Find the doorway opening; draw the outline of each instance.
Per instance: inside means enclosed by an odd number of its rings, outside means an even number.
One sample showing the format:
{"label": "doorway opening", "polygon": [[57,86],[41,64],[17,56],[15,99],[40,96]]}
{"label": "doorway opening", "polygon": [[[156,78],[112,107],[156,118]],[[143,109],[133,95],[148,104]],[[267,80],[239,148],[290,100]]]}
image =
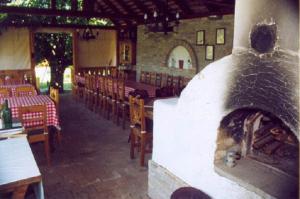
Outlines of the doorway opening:
{"label": "doorway opening", "polygon": [[42,93],[48,93],[50,86],[58,88],[62,93],[66,90],[70,90],[71,86],[71,71],[69,67],[73,65],[73,50],[72,33],[64,32],[56,32],[54,33],[50,31],[52,30],[46,31],[43,30],[42,32],[38,32],[34,33],[34,59],[36,64],[35,71],[37,79],[37,83],[38,87]]}

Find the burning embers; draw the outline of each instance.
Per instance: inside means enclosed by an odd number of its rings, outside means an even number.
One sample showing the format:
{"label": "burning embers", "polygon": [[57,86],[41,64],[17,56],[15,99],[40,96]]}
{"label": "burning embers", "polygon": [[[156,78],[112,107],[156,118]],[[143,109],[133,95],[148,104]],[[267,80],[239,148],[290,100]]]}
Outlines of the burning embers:
{"label": "burning embers", "polygon": [[293,176],[298,176],[298,161],[299,157],[298,148],[298,141],[295,135],[277,118],[271,114],[260,110],[248,109],[241,109],[231,113],[222,120],[217,141],[216,161],[220,160],[224,160],[225,164],[230,167],[234,167],[237,162],[238,165],[238,160],[234,160],[241,158],[248,157],[261,163],[271,168],[276,169]]}

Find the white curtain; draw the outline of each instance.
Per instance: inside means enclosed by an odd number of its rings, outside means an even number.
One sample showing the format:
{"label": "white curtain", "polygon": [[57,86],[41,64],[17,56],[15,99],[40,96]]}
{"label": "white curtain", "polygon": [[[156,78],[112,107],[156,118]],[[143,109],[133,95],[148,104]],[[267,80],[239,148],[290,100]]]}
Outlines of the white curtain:
{"label": "white curtain", "polygon": [[29,69],[31,68],[30,57],[30,39],[29,30],[26,28],[9,28],[7,29],[1,29],[0,42],[0,70],[16,70]]}

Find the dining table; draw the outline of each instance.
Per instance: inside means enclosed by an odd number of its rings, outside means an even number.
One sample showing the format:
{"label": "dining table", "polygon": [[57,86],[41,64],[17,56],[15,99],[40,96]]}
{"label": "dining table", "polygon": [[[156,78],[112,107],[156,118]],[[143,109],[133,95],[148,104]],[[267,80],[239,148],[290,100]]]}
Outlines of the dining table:
{"label": "dining table", "polygon": [[29,95],[31,96],[35,96],[37,95],[37,91],[36,90],[32,84],[11,84],[9,85],[0,85],[0,88],[6,88],[10,90],[11,96],[11,97],[15,97],[17,96],[16,89],[19,88],[31,88],[30,90],[34,91],[32,94],[30,91]]}
{"label": "dining table", "polygon": [[[139,82],[138,82],[131,80],[126,80],[125,83],[125,97],[129,97],[129,93],[136,90],[143,90],[147,91],[149,97],[151,98],[156,97],[156,89],[158,89],[158,87],[151,85]],[[76,84],[79,84],[83,86],[85,85],[85,77],[79,75],[75,75],[75,80]],[[97,88],[99,88],[99,82],[97,82]],[[116,84],[115,86],[115,90],[117,88]]]}
{"label": "dining table", "polygon": [[144,90],[147,91],[149,98],[154,98],[156,95],[156,91],[157,87],[152,85],[146,84],[143,83],[130,80],[126,80],[125,83],[125,96],[128,97],[129,97],[129,93],[132,91],[136,90],[136,89],[140,90]]}
{"label": "dining table", "polygon": [[42,177],[39,169],[37,165],[28,142],[26,137],[21,137],[17,138],[0,140],[0,155],[1,159],[0,164],[0,198],[5,197],[8,193],[12,193],[12,197],[17,199],[24,198],[26,192],[29,185],[31,185],[34,189],[35,194],[37,199],[44,199],[44,191],[42,181]]}
{"label": "dining table", "polygon": [[[8,101],[8,106],[11,110],[12,112],[12,118],[19,118],[19,107],[23,107],[37,105],[45,105],[46,107],[46,111],[47,119],[46,124],[47,122],[47,126],[53,126],[59,128],[59,122],[56,107],[54,103],[50,98],[49,96],[45,95],[38,95],[34,96],[26,96],[18,97],[0,98],[0,104],[3,104],[6,98]],[[26,126],[30,126],[33,124],[27,123],[26,123],[22,125]]]}

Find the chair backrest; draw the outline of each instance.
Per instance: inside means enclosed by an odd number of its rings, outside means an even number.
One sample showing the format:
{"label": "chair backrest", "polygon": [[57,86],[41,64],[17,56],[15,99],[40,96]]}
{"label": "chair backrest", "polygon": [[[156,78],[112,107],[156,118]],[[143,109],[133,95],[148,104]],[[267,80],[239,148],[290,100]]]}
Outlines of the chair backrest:
{"label": "chair backrest", "polygon": [[0,88],[0,97],[2,98],[6,98],[11,96],[11,92],[10,89],[6,88]]}
{"label": "chair backrest", "polygon": [[107,94],[106,93],[106,77],[104,76],[99,76],[98,79],[99,88],[99,92],[103,95]]}
{"label": "chair backrest", "polygon": [[161,77],[161,87],[166,87],[167,85],[167,74],[163,73]]}
{"label": "chair backrest", "polygon": [[113,91],[115,91],[115,87],[113,86],[115,86],[115,82],[114,78],[110,77],[107,77],[107,94],[108,96],[113,97],[115,96],[115,92]]}
{"label": "chair backrest", "polygon": [[111,75],[113,78],[117,78],[118,72],[118,71],[117,67],[111,67]]}
{"label": "chair backrest", "polygon": [[131,127],[140,126],[141,130],[141,131],[145,131],[146,129],[145,115],[144,104],[144,100],[137,97],[129,96],[130,117],[130,119]]}
{"label": "chair backrest", "polygon": [[171,87],[172,85],[173,77],[171,75],[167,75],[167,79],[166,84],[167,87]]}
{"label": "chair backrest", "polygon": [[50,89],[49,94],[51,99],[52,99],[56,106],[58,106],[59,102],[59,89],[57,88],[55,88],[51,86]]}
{"label": "chair backrest", "polygon": [[150,72],[147,72],[146,75],[146,79],[145,83],[148,84],[152,83],[151,82],[151,79]]}
{"label": "chair backrest", "polygon": [[155,82],[155,86],[157,87],[161,87],[162,83],[162,74],[160,73],[156,73]]}
{"label": "chair backrest", "polygon": [[117,96],[117,100],[120,101],[124,101],[125,99],[125,81],[121,79],[120,78],[117,82],[117,93],[116,91]]}
{"label": "chair backrest", "polygon": [[17,97],[30,96],[34,96],[36,93],[36,91],[33,86],[20,86],[22,87],[17,87],[15,88],[16,94]]}
{"label": "chair backrest", "polygon": [[118,70],[118,79],[120,79],[125,80],[126,79],[126,75],[124,70]]}
{"label": "chair backrest", "polygon": [[0,78],[0,85],[5,85],[5,82],[3,78]]}
{"label": "chair backrest", "polygon": [[31,130],[42,129],[45,131],[43,132],[48,132],[47,125],[46,120],[47,122],[46,107],[45,105],[33,105],[31,106],[19,107],[18,111],[19,115],[19,118],[22,124],[25,128],[25,130]]}
{"label": "chair backrest", "polygon": [[156,73],[155,72],[151,72],[150,75],[150,84],[154,86],[156,85]]}
{"label": "chair backrest", "polygon": [[55,104],[57,113],[58,116],[59,114],[59,90],[58,88],[50,87],[49,96]]}
{"label": "chair backrest", "polygon": [[146,83],[146,72],[145,71],[141,71],[140,80],[141,83]]}
{"label": "chair backrest", "polygon": [[177,89],[178,87],[179,89],[179,85],[180,77],[179,76],[173,76],[172,83],[173,88]]}

